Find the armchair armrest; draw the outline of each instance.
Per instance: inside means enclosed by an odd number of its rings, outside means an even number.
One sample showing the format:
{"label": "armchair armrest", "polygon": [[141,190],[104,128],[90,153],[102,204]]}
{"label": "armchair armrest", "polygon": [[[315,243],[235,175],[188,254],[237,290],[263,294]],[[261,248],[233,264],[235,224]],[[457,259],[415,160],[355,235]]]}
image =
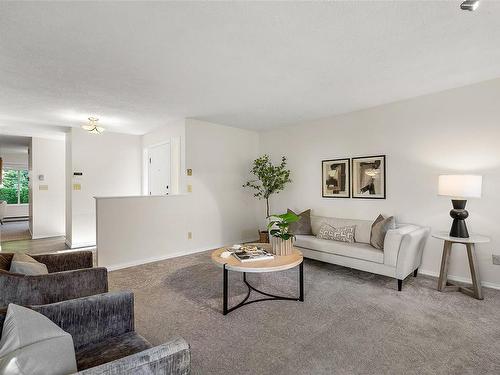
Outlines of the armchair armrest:
{"label": "armchair armrest", "polygon": [[132,292],[116,292],[102,294],[45,305],[30,307],[34,310],[46,316],[64,330],[72,335],[74,345],[76,350],[86,345],[104,340],[106,338],[119,335],[134,330],[134,298]]}
{"label": "armchair armrest", "polygon": [[36,305],[47,304],[108,292],[107,270],[104,268],[88,268],[79,270],[51,273],[43,275],[29,276],[4,272],[0,273],[0,306],[6,306],[10,303],[15,303],[25,305]]}
{"label": "armchair armrest", "polygon": [[408,225],[404,225],[395,229],[391,229],[387,231],[386,236],[384,242],[384,264],[394,267],[396,267],[401,243],[403,239],[404,235],[418,229],[419,227],[415,225],[410,224]]}
{"label": "armchair armrest", "polygon": [[54,254],[31,255],[36,261],[43,263],[47,266],[49,273],[65,271],[88,268],[93,268],[93,255],[91,251],[71,251],[67,252]]}
{"label": "armchair armrest", "polygon": [[427,240],[430,229],[424,227],[405,234],[402,240],[396,266],[396,279],[402,280],[420,266],[424,247]]}
{"label": "armchair armrest", "polygon": [[108,375],[121,374],[125,375],[138,374],[163,374],[186,375],[190,374],[191,360],[190,349],[188,344],[183,338],[174,338],[168,342],[135,354],[79,372],[80,375]]}

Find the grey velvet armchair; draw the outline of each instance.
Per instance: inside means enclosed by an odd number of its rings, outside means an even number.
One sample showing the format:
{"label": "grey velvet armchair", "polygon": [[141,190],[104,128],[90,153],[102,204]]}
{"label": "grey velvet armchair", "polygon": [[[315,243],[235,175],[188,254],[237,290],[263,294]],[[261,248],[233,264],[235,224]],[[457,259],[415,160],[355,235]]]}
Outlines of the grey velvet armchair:
{"label": "grey velvet armchair", "polygon": [[9,272],[11,260],[14,254],[10,253],[0,253],[0,307],[6,307],[10,302],[22,305],[39,305],[46,304],[103,293],[108,291],[107,269],[103,268],[93,268],[93,256],[91,251],[76,251],[55,254],[31,255],[36,261],[46,264],[49,273],[45,275],[39,275],[35,276],[18,274]]}
{"label": "grey velvet armchair", "polygon": [[[190,374],[191,358],[189,345],[183,338],[174,338],[163,344],[154,347],[134,330],[134,300],[132,292],[114,292],[60,302],[46,305],[29,307],[49,318],[64,330],[72,335],[76,355],[78,374],[83,375],[106,375],[125,374],[154,375],[163,374],[186,375]],[[0,327],[3,327],[6,309],[0,312]]]}

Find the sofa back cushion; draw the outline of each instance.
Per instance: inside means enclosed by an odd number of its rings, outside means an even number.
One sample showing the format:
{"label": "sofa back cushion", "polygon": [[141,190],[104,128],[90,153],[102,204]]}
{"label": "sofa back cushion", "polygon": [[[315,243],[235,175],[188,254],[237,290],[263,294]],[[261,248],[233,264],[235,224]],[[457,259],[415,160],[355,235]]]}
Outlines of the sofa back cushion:
{"label": "sofa back cushion", "polygon": [[355,242],[361,243],[370,244],[371,228],[373,222],[366,220],[346,219],[311,215],[311,223],[312,231],[313,235],[317,236],[322,225],[327,224],[337,228],[342,227],[355,226]]}

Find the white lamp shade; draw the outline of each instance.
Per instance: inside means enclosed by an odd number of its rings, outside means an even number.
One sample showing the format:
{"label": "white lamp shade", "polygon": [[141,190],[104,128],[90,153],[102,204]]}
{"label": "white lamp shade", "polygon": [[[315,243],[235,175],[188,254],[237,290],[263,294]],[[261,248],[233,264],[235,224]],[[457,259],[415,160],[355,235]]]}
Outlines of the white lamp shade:
{"label": "white lamp shade", "polygon": [[476,175],[439,175],[438,193],[439,195],[448,196],[459,198],[481,198],[482,176]]}

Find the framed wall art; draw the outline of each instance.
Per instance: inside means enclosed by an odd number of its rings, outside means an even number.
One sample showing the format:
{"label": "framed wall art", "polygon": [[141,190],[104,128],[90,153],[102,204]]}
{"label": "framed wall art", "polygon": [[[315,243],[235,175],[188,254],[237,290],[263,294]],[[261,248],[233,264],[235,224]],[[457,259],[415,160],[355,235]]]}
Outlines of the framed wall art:
{"label": "framed wall art", "polygon": [[380,156],[358,157],[352,158],[352,198],[377,199],[386,199],[386,166],[385,155],[378,155]]}
{"label": "framed wall art", "polygon": [[345,159],[323,160],[322,163],[322,197],[327,198],[350,198],[350,158]]}

